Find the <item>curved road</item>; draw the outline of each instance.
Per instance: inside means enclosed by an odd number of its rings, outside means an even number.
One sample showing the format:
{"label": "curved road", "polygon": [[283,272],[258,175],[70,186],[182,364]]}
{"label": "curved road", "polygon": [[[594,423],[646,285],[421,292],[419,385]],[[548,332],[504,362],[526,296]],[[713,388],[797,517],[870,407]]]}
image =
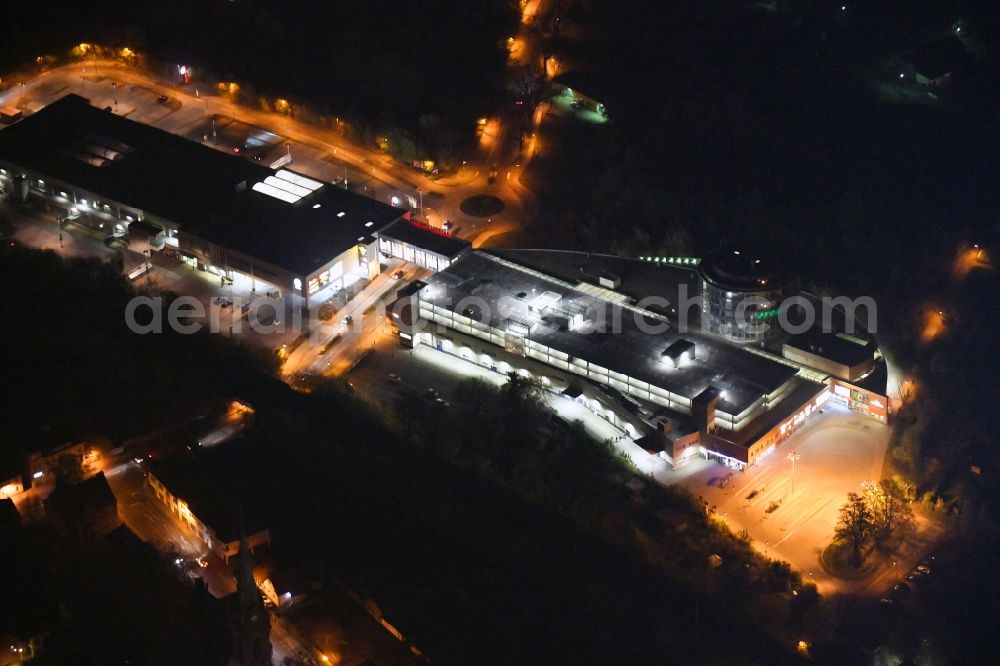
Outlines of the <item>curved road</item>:
{"label": "curved road", "polygon": [[[242,106],[216,94],[205,94],[193,84],[181,86],[113,60],[99,60],[65,65],[44,72],[0,94],[0,104],[35,110],[66,94],[75,93],[110,106],[113,96],[120,103],[136,103],[126,89],[133,84],[176,101],[168,108],[153,108],[163,112],[150,122],[162,129],[179,133],[211,115],[228,117],[269,131],[298,143],[321,151],[333,160],[345,162],[358,171],[417,199],[423,193],[428,221],[438,227],[448,218],[461,230],[460,235],[478,244],[476,235],[493,236],[516,228],[534,216],[537,207],[533,196],[519,181],[521,169],[513,164],[517,151],[511,151],[504,140],[489,155],[473,157],[455,176],[435,179],[406,165],[402,165],[380,151],[351,143],[335,131],[302,122],[290,116]],[[505,210],[488,220],[466,216],[458,207],[465,198],[482,193],[496,195],[505,202]],[[493,184],[488,183],[490,158],[500,174],[511,172],[511,177],[498,177]],[[310,176],[308,168],[298,168]],[[435,201],[429,207],[427,198]],[[503,131],[501,140],[509,133]]]}

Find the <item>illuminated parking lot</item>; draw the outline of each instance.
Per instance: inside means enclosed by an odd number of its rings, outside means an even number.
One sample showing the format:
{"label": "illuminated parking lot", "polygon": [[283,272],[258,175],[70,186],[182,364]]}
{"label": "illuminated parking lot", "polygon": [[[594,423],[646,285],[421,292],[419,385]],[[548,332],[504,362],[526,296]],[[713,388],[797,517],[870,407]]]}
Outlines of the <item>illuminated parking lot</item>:
{"label": "illuminated parking lot", "polygon": [[[846,493],[860,490],[861,482],[880,480],[891,428],[872,419],[828,403],[821,414],[814,416],[797,432],[767,457],[742,474],[700,459],[677,473],[684,475],[683,484],[715,508],[716,515],[725,520],[735,533],[745,528],[754,539],[753,545],[768,556],[787,561],[818,586],[821,592],[836,590],[840,585],[821,569],[819,555],[832,539],[839,509],[846,500]],[[795,453],[793,477],[791,453]]]}

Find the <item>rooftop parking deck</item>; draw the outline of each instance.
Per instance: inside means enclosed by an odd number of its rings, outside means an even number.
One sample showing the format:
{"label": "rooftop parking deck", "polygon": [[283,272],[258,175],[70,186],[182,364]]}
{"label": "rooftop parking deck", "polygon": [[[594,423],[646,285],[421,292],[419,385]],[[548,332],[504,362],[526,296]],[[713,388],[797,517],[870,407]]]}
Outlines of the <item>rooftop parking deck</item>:
{"label": "rooftop parking deck", "polygon": [[[526,356],[542,350],[571,369],[582,364],[608,372],[609,377],[641,388],[647,384],[675,394],[681,406],[689,406],[690,400],[712,385],[722,391],[718,409],[736,418],[782,388],[795,373],[796,369],[692,330],[682,331],[665,317],[629,305],[610,290],[590,289],[582,290],[575,285],[483,252],[472,252],[453,264],[450,268],[427,279],[429,285],[420,292],[422,310],[449,317],[457,324],[464,324],[466,318],[504,334],[524,338]],[[694,359],[684,361],[676,368],[660,359],[663,351],[681,338],[694,343]]]}

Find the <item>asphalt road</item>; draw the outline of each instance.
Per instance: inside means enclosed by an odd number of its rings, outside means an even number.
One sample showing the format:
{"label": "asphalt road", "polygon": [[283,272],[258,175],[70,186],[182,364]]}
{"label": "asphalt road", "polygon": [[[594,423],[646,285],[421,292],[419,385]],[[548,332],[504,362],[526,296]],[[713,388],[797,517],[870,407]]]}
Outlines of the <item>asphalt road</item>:
{"label": "asphalt road", "polygon": [[[401,260],[389,261],[389,267],[368,284],[339,310],[329,322],[314,321],[307,341],[292,351],[284,363],[282,370],[284,376],[291,382],[298,376],[343,375],[359,357],[363,353],[391,333],[385,319],[385,308],[395,297],[395,293],[410,281],[425,276],[428,271],[406,266]],[[399,270],[403,270],[404,278],[397,280],[392,276]],[[348,317],[352,318],[350,325],[346,321]]]}
{"label": "asphalt road", "polygon": [[[282,142],[291,144],[294,168],[308,175],[330,182],[342,178],[345,164],[349,167],[349,178],[366,193],[385,202],[395,195],[406,201],[407,195],[419,200],[421,190],[426,200],[434,201],[428,217],[430,223],[438,227],[447,219],[452,220],[471,241],[494,225],[499,229],[513,229],[534,216],[537,207],[534,199],[518,180],[520,172],[511,162],[516,154],[507,141],[501,141],[493,158],[503,172],[513,170],[513,176],[489,183],[488,162],[476,162],[474,155],[460,172],[448,178],[432,177],[409,166],[398,164],[388,155],[376,150],[350,143],[335,131],[303,123],[289,116],[236,105],[226,97],[215,94],[211,85],[194,83],[185,86],[158,78],[115,61],[98,60],[61,66],[44,72],[0,94],[0,104],[15,106],[31,113],[66,94],[75,93],[89,98],[94,105],[165,130],[187,136],[200,133],[206,144],[232,153],[233,146],[215,142],[204,129],[214,115],[223,122],[229,119],[272,133]],[[465,216],[458,207],[465,198],[480,193],[494,194],[505,201],[505,209],[489,221]],[[169,97],[166,105],[156,102],[160,94]]]}

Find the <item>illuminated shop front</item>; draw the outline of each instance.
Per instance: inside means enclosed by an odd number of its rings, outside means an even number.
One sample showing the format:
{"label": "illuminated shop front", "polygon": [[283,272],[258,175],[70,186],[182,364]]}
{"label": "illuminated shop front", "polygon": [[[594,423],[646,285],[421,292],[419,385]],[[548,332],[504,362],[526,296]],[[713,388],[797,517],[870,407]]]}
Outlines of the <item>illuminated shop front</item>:
{"label": "illuminated shop front", "polygon": [[888,401],[887,397],[865,389],[834,379],[831,383],[830,399],[835,403],[847,406],[851,411],[874,418],[883,423],[888,423]]}
{"label": "illuminated shop front", "polygon": [[416,223],[402,218],[377,233],[379,252],[386,258],[396,258],[415,265],[435,271],[446,270],[454,261],[468,250],[470,246],[469,242],[456,238],[448,233],[425,224]]}

